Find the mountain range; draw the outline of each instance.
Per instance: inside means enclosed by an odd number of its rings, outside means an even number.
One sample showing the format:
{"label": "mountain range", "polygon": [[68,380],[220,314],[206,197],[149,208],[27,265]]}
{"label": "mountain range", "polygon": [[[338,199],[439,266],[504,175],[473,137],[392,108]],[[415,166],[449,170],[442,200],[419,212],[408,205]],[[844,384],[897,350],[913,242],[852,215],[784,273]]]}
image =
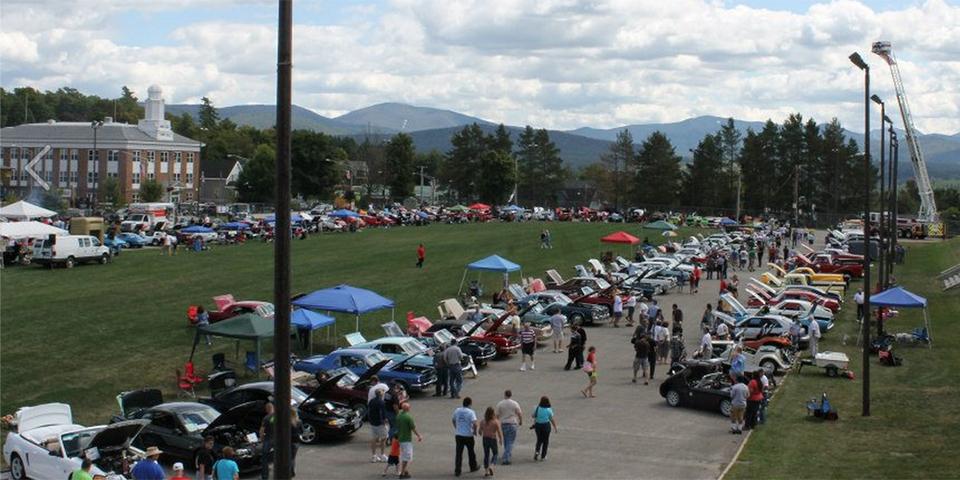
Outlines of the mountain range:
{"label": "mountain range", "polygon": [[[381,103],[349,112],[332,119],[295,105],[292,111],[293,128],[313,130],[333,135],[350,136],[359,139],[384,140],[401,131],[412,135],[418,151],[437,150],[443,152],[450,150],[450,137],[465,125],[476,123],[485,131],[492,132],[496,127],[497,123],[450,110],[417,106],[400,103]],[[690,158],[690,152],[705,135],[715,133],[726,120],[723,116],[700,116],[672,123],[637,124],[605,129],[585,127],[565,131],[549,130],[551,138],[560,150],[562,157],[571,168],[579,168],[595,161],[607,151],[619,132],[626,128],[638,145],[653,132],[660,131],[670,139],[680,156]],[[918,136],[931,177],[939,179],[960,178],[960,133],[952,135],[932,134]],[[271,105],[237,105],[218,108],[220,116],[240,125],[248,125],[258,128],[269,128],[275,124],[275,107]],[[901,141],[900,174],[904,180],[913,176],[906,142]],[[171,104],[166,107],[170,113],[176,115],[188,113],[196,118],[200,105],[185,104]],[[759,131],[766,122],[735,120],[735,126],[744,133],[748,129]],[[871,134],[871,146],[879,150],[879,130]],[[508,126],[511,135],[516,139],[523,127]],[[863,134],[848,132],[849,137],[862,144]],[[899,139],[905,139],[903,132],[898,132]]]}

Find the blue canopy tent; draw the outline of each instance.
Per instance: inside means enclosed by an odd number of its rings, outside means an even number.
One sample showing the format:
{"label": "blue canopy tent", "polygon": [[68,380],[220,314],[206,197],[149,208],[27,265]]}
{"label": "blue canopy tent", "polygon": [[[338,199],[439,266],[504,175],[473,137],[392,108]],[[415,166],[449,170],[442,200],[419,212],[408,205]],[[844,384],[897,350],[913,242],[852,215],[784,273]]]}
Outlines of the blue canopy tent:
{"label": "blue canopy tent", "polygon": [[391,319],[393,319],[394,302],[372,291],[344,284],[333,287],[315,291],[294,300],[293,305],[306,309],[333,312],[350,313],[356,316],[356,331],[359,331],[359,315],[387,308],[391,308]]}
{"label": "blue canopy tent", "polygon": [[[301,223],[305,219],[301,215],[297,214],[292,214],[290,218],[291,223]],[[265,222],[270,223],[276,223],[276,217],[273,213],[265,218]]]}
{"label": "blue canopy tent", "polygon": [[927,340],[928,346],[932,347],[932,336],[930,332],[929,318],[927,307],[927,300],[901,287],[897,286],[886,290],[870,298],[871,305],[880,306],[904,308],[922,308],[925,334]]}
{"label": "blue canopy tent", "polygon": [[215,231],[210,228],[200,225],[192,225],[181,229],[181,233],[193,234],[204,233],[211,233]]}
{"label": "blue canopy tent", "polygon": [[293,310],[290,317],[291,325],[297,329],[298,334],[302,341],[304,337],[303,333],[306,332],[306,342],[309,346],[309,352],[312,356],[313,350],[312,332],[314,330],[332,325],[336,328],[335,322],[335,318],[321,313],[301,308]]}
{"label": "blue canopy tent", "polygon": [[357,217],[360,215],[355,212],[350,210],[344,209],[339,209],[329,213],[328,215],[332,217],[344,218],[351,217]]}
{"label": "blue canopy tent", "polygon": [[520,271],[522,276],[522,271],[521,266],[497,255],[492,255],[482,259],[471,263],[466,266],[462,280],[458,292],[458,296],[462,292],[462,288],[469,271],[487,271],[503,273],[504,279],[504,288],[509,284],[509,272]]}
{"label": "blue canopy tent", "polygon": [[514,213],[518,212],[522,212],[526,210],[525,209],[517,205],[507,205],[509,206],[503,208],[503,211],[514,212]]}
{"label": "blue canopy tent", "polygon": [[230,222],[219,225],[219,228],[225,230],[246,230],[250,229],[250,225],[246,223],[242,222]]}
{"label": "blue canopy tent", "polygon": [[729,226],[738,225],[738,222],[734,220],[727,217],[723,217],[719,222],[721,226]]}

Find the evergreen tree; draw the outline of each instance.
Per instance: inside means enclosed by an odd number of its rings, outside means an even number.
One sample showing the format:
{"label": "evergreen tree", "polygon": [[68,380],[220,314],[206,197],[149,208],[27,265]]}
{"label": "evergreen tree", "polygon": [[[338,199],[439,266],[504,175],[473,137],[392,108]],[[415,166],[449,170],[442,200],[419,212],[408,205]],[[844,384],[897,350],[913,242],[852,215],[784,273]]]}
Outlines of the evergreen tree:
{"label": "evergreen tree", "polygon": [[476,180],[482,173],[479,168],[481,155],[489,148],[489,142],[487,137],[479,126],[475,123],[463,128],[451,138],[452,148],[447,154],[440,171],[441,182],[456,190],[457,198],[461,200],[474,199],[477,193]]}
{"label": "evergreen tree", "polygon": [[672,206],[678,204],[681,184],[681,157],[676,154],[674,146],[663,133],[655,131],[642,143],[637,160],[637,171],[633,197],[636,203],[644,205],[657,205]]}
{"label": "evergreen tree", "polygon": [[520,175],[518,202],[523,201],[532,205],[545,206],[551,206],[556,204],[557,195],[569,173],[563,167],[562,160],[559,154],[559,150],[549,138],[549,134],[545,129],[535,130],[528,125],[521,134],[518,143],[518,159]]}
{"label": "evergreen tree", "polygon": [[338,167],[340,161],[346,160],[346,153],[334,145],[330,137],[322,133],[306,130],[294,130],[291,135],[291,147],[292,193],[306,198],[321,199],[329,197],[332,193],[334,187],[342,175]]}
{"label": "evergreen tree", "polygon": [[724,149],[722,143],[722,134],[705,135],[694,151],[692,162],[687,165],[687,171],[683,178],[684,204],[695,207],[726,207],[730,204],[724,203],[726,195],[729,191],[724,162]]}
{"label": "evergreen tree", "polygon": [[625,129],[617,133],[616,141],[610,146],[609,151],[601,157],[601,163],[605,168],[608,179],[599,183],[606,187],[601,193],[605,199],[611,199],[616,210],[621,211],[627,192],[627,186],[631,176],[627,171],[635,161],[634,144],[630,131]]}
{"label": "evergreen tree", "polygon": [[139,193],[140,201],[145,202],[155,202],[159,201],[163,198],[164,188],[158,181],[149,179],[141,182]]}
{"label": "evergreen tree", "polygon": [[200,127],[206,130],[208,134],[218,127],[220,120],[219,113],[208,97],[204,96],[201,100],[201,106],[198,115]]}
{"label": "evergreen tree", "polygon": [[738,180],[740,182],[741,196],[742,198],[742,172],[739,155],[742,138],[741,132],[735,126],[733,118],[728,118],[727,122],[723,124],[719,132],[720,138],[720,143],[723,151],[724,175],[726,181],[721,183],[729,186],[721,196],[720,201],[723,205],[731,205],[736,209],[737,198]]}
{"label": "evergreen tree", "polygon": [[506,202],[514,184],[514,159],[502,150],[491,148],[481,155],[479,167],[482,174],[477,182],[477,193],[480,201],[493,205],[498,205]]}
{"label": "evergreen tree", "polygon": [[237,182],[237,189],[240,200],[244,202],[273,202],[275,198],[275,164],[276,158],[274,146],[264,144],[257,147],[251,159],[244,165]]}
{"label": "evergreen tree", "polygon": [[387,184],[390,188],[390,196],[397,201],[401,201],[413,195],[414,180],[413,175],[415,152],[412,137],[405,133],[398,133],[387,143],[385,152],[386,164],[386,174]]}

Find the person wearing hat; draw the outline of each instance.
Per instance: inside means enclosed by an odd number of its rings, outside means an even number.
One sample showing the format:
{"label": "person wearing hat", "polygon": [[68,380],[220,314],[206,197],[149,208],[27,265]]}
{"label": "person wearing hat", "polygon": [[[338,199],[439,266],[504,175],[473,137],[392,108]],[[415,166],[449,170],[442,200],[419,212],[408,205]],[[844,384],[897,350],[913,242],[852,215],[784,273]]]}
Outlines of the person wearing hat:
{"label": "person wearing hat", "polygon": [[163,453],[157,446],[149,446],[146,450],[144,459],[136,463],[131,472],[135,480],[165,480],[165,475],[163,468],[159,465],[158,460],[159,456]]}
{"label": "person wearing hat", "polygon": [[181,462],[177,462],[173,464],[173,476],[168,480],[192,480],[184,475],[184,464]]}

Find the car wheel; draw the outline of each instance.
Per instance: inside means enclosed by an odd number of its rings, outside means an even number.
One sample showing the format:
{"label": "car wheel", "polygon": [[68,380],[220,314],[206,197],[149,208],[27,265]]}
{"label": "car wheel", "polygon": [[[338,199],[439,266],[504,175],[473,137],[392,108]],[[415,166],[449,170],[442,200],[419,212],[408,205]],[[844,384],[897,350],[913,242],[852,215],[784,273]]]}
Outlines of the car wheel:
{"label": "car wheel", "polygon": [[109,259],[108,255],[106,254],[102,254],[99,260],[99,263],[104,265],[108,263]]}
{"label": "car wheel", "polygon": [[367,405],[361,402],[356,402],[351,405],[351,409],[358,414],[361,419],[365,420],[367,415]]}
{"label": "car wheel", "polygon": [[724,399],[720,401],[719,409],[721,414],[728,417],[731,415],[732,405],[730,399]]}
{"label": "car wheel", "polygon": [[837,377],[839,374],[839,370],[836,366],[830,365],[825,368],[827,376],[830,377]]}
{"label": "car wheel", "polygon": [[11,468],[10,472],[13,480],[23,480],[27,479],[24,463],[19,456],[15,453],[11,455]]}
{"label": "car wheel", "polygon": [[[578,323],[582,324],[584,319],[583,315],[579,314],[573,314],[569,320],[570,325]],[[592,320],[591,323],[593,323]]]}
{"label": "car wheel", "polygon": [[669,406],[674,407],[679,407],[681,400],[681,396],[679,392],[675,390],[669,390],[666,395],[666,401]]}
{"label": "car wheel", "polygon": [[302,443],[315,443],[318,439],[318,429],[314,424],[306,422],[302,422],[300,430],[299,438]]}
{"label": "car wheel", "polygon": [[777,371],[777,366],[775,361],[767,359],[760,362],[760,366],[764,371],[766,375],[770,376],[774,375]]}
{"label": "car wheel", "polygon": [[73,268],[75,264],[75,259],[73,256],[69,256],[66,260],[65,263],[65,267],[69,269],[69,268]]}

